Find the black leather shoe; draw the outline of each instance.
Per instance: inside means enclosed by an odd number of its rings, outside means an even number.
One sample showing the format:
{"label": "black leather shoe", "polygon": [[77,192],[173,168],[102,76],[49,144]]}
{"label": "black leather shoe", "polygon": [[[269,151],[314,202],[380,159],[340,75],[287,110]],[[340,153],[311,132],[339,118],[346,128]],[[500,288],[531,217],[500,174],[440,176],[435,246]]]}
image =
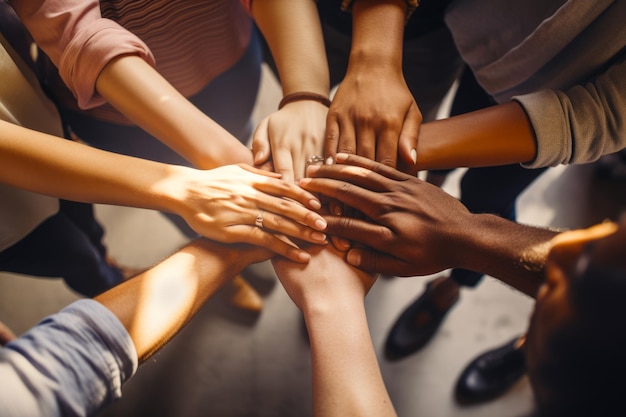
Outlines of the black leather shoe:
{"label": "black leather shoe", "polygon": [[518,343],[520,338],[516,338],[504,345],[484,353],[475,358],[465,369],[460,376],[455,387],[455,395],[458,402],[462,404],[472,404],[492,400],[505,392],[521,378],[526,373],[526,363],[522,343]]}
{"label": "black leather shoe", "polygon": [[[431,288],[433,281],[427,283],[425,292],[403,312],[394,324],[389,333],[385,345],[384,353],[388,360],[399,360],[416,352],[422,348],[429,342],[440,326],[445,316],[458,299],[458,287],[456,290],[456,296],[448,307],[441,311],[434,303],[433,305]],[[422,315],[424,320],[418,320],[418,315]]]}

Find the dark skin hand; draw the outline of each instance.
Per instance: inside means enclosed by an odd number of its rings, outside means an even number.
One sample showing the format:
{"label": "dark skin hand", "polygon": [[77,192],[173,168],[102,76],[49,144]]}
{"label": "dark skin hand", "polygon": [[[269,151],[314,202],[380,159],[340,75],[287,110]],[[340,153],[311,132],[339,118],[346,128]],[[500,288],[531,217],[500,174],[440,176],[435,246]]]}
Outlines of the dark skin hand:
{"label": "dark skin hand", "polygon": [[357,215],[326,216],[328,234],[352,242],[346,244],[346,260],[351,264],[365,270],[398,276],[428,275],[450,268],[462,268],[488,274],[533,297],[543,279],[543,271],[551,239],[559,232],[552,230],[519,224],[492,214],[472,214],[457,199],[438,188],[417,178],[377,162],[355,155],[337,154],[337,165],[311,166],[307,174],[311,177],[301,180],[300,185],[307,190],[338,201],[358,211]]}
{"label": "dark skin hand", "polygon": [[426,275],[446,269],[459,262],[450,252],[450,242],[456,238],[464,223],[471,221],[471,214],[458,200],[436,187],[417,178],[368,159],[352,155],[338,154],[338,165],[310,166],[308,173],[309,177],[300,181],[300,185],[307,190],[336,200],[360,212],[361,216],[349,217],[329,215],[325,217],[328,223],[327,233],[354,242],[355,246],[347,254],[347,261],[363,269],[401,276]]}

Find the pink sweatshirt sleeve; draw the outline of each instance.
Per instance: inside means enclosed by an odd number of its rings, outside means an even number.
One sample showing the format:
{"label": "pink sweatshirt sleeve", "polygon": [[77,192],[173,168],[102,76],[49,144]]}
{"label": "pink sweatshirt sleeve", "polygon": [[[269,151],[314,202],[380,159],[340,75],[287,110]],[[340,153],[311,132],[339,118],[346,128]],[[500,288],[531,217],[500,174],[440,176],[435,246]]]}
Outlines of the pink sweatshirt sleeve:
{"label": "pink sweatshirt sleeve", "polygon": [[13,0],[11,3],[16,12],[39,46],[58,68],[60,76],[77,99],[79,107],[85,109],[99,106],[106,101],[95,92],[96,80],[106,64],[116,57],[130,54],[139,56],[151,65],[155,65],[154,57],[146,44],[136,36],[115,22],[101,16],[98,0]]}

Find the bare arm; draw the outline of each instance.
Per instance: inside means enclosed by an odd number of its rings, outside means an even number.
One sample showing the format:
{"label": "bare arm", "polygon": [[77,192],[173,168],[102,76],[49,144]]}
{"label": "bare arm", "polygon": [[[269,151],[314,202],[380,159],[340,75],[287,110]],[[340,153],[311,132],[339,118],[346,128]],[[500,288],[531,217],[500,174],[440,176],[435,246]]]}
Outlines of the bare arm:
{"label": "bare arm", "polygon": [[117,316],[129,333],[135,345],[140,362],[144,361],[171,339],[198,311],[203,304],[226,282],[248,265],[268,258],[268,251],[240,246],[224,246],[201,239],[195,241],[144,273],[109,290],[94,298]]}
{"label": "bare arm", "polygon": [[463,268],[489,274],[533,297],[543,279],[543,270],[551,239],[559,232],[518,224],[490,214],[472,214],[455,198],[436,187],[412,176],[363,158],[338,154],[338,164],[333,166],[312,166],[308,172],[313,178],[301,179],[300,184],[307,190],[324,194],[360,211],[371,220],[365,221],[354,218],[327,216],[328,232],[360,244],[348,252],[347,259],[350,263],[366,270],[401,276],[427,275],[451,268]]}
{"label": "bare arm", "polygon": [[[295,260],[308,261],[308,255],[277,237],[274,233],[295,237],[314,243],[324,243],[324,237],[319,231],[324,230],[325,224],[321,216],[315,212],[320,206],[319,201],[310,193],[293,184],[278,179],[276,174],[268,173],[243,165],[231,165],[210,170],[199,170],[186,167],[169,165],[104,151],[0,121],[0,182],[46,195],[77,201],[120,205],[165,211],[180,214],[198,234],[223,242],[244,242],[262,246]],[[263,229],[255,226],[255,219],[261,209],[265,212]]]}
{"label": "bare arm", "polygon": [[527,162],[534,159],[537,151],[537,145],[532,127],[522,107],[516,102],[509,102],[473,112],[423,124],[420,130],[417,152],[417,169],[422,170],[463,167],[493,166]]}
{"label": "bare arm", "polygon": [[396,416],[395,411],[384,384],[370,336],[363,301],[365,296],[375,281],[375,277],[358,270],[345,263],[342,254],[329,245],[323,248],[312,248],[312,259],[306,266],[275,258],[273,264],[280,280],[290,296],[304,314],[311,343],[314,415],[326,417],[339,416]]}
{"label": "bare arm", "polygon": [[131,55],[123,55],[112,60],[103,69],[96,82],[96,90],[112,105],[136,124],[157,138],[191,162],[194,166],[205,169],[236,163],[253,164],[252,155],[249,149],[185,98],[160,75],[157,71],[141,58]]}
{"label": "bare arm", "polygon": [[403,37],[407,8],[404,0],[356,0],[352,6],[353,24],[352,44],[346,76],[340,85],[331,105],[327,125],[325,152],[327,156],[333,156],[338,152],[354,153],[396,167],[399,154],[403,163],[413,166],[418,132],[422,116],[404,79],[402,68]]}
{"label": "bare arm", "polygon": [[[280,80],[284,96],[298,92],[307,92],[314,93],[326,98],[329,96],[329,74],[327,61],[317,9],[314,0],[255,0],[252,4],[252,13],[270,48],[280,75]],[[322,155],[327,107],[316,100],[299,100],[287,104],[281,109],[260,122],[254,136],[253,147],[256,165],[267,161],[271,156],[275,171],[281,173],[287,182],[304,176],[305,163],[312,155]]]}

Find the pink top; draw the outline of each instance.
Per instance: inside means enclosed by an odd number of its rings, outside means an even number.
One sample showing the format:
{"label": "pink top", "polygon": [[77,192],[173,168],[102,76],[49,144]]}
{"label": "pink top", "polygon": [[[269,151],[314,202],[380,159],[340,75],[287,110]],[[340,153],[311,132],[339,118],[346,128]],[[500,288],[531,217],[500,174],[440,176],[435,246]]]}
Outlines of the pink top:
{"label": "pink top", "polygon": [[[251,18],[239,0],[11,0],[12,5],[37,43],[59,70],[59,75],[75,97],[79,108],[91,110],[93,117],[125,123],[126,119],[109,106],[102,106],[106,101],[95,92],[95,82],[100,72],[109,61],[118,56],[128,54],[138,55],[157,69],[160,74],[185,96],[191,96],[206,86],[210,81],[236,63],[247,47],[251,34]],[[52,83],[54,92],[63,97],[63,92]]]}

